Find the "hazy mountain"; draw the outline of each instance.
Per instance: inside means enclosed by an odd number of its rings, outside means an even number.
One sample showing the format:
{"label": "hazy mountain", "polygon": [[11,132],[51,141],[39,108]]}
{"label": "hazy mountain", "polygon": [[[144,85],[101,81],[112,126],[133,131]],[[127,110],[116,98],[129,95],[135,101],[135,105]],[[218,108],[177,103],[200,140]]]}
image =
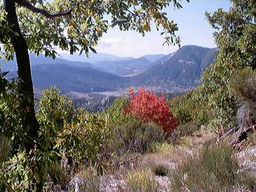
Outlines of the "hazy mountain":
{"label": "hazy mountain", "polygon": [[145,58],[152,63],[153,63],[159,60],[165,56],[164,54],[157,54],[155,55],[148,55],[142,56]]}
{"label": "hazy mountain", "polygon": [[108,61],[95,63],[94,66],[99,69],[119,76],[132,76],[140,73],[153,66],[153,63],[152,63],[144,57],[143,57],[136,59],[132,59],[116,61],[111,61],[113,62]]}
{"label": "hazy mountain", "polygon": [[187,87],[193,87],[199,84],[201,76],[203,72],[210,64],[214,63],[215,57],[216,57],[217,49],[213,49],[196,46],[184,46],[174,53],[171,54],[160,59],[159,63],[155,65],[151,68],[140,74],[132,78],[133,85],[160,87],[164,88],[169,89],[176,86]]}
{"label": "hazy mountain", "polygon": [[58,86],[64,93],[67,92],[73,91],[82,93],[89,92],[115,91],[124,86],[124,79],[109,73],[98,71],[89,67],[83,67],[74,65],[60,64],[53,64],[51,65],[36,65],[32,67],[32,70],[34,86],[38,89],[45,89],[51,86]]}
{"label": "hazy mountain", "polygon": [[[53,59],[49,57],[46,57],[42,55],[37,56],[34,54],[30,54],[30,61],[32,66],[44,64],[64,64],[80,66],[85,67],[90,67],[94,68],[92,67],[94,66],[87,62],[81,62],[71,61],[59,58]],[[11,61],[7,62],[6,62],[2,59],[0,59],[0,66],[1,70],[6,71],[17,71],[16,60]]]}
{"label": "hazy mountain", "polygon": [[[180,92],[194,87],[199,84],[203,72],[210,64],[214,63],[217,51],[217,49],[212,49],[196,46],[184,46],[174,53],[165,56],[159,55],[155,55],[147,56],[136,59],[128,59],[124,60],[99,62],[92,64],[85,62],[76,62],[58,58],[54,60],[42,56],[36,57],[31,54],[32,69],[33,79],[35,88],[39,91],[54,85],[59,87],[64,93],[75,92],[80,93],[121,91],[131,86],[138,87],[142,86],[151,88],[154,90],[159,91]],[[15,65],[15,62],[10,62],[10,66]],[[128,77],[119,77],[121,76],[130,76]]]}
{"label": "hazy mountain", "polygon": [[71,61],[86,62],[90,63],[107,62],[121,61],[124,60],[132,59],[132,57],[121,57],[109,54],[103,53],[90,53],[88,58],[85,54],[80,55],[78,54],[71,55],[67,53],[62,53],[61,55],[60,53],[60,58],[65,59]]}

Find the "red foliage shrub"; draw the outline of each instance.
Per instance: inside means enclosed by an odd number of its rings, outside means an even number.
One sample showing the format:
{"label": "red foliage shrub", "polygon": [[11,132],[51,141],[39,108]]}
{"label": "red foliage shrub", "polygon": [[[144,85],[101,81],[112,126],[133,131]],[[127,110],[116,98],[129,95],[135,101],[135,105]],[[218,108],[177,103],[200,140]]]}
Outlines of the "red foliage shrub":
{"label": "red foliage shrub", "polygon": [[130,88],[130,95],[131,99],[128,108],[126,109],[126,113],[133,116],[138,119],[139,119],[143,122],[154,122],[158,124],[158,125],[162,127],[165,133],[170,134],[177,126],[178,125],[177,120],[172,114],[168,105],[165,97],[163,96],[158,96],[154,93],[141,88],[138,92],[139,93],[135,94],[134,90]]}

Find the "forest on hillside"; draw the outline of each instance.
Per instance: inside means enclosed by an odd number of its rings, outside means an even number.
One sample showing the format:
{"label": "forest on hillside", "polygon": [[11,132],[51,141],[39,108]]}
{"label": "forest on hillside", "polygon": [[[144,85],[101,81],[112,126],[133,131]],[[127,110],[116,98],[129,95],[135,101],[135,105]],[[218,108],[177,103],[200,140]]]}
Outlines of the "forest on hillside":
{"label": "forest on hillside", "polygon": [[[256,191],[256,154],[255,149],[256,99],[256,4],[254,0],[231,0],[232,6],[227,12],[220,8],[213,13],[206,13],[207,20],[215,31],[214,35],[218,50],[216,61],[204,73],[200,84],[193,90],[173,98],[167,98],[144,88],[136,90],[131,88],[128,96],[117,99],[107,110],[97,113],[93,113],[77,107],[69,97],[61,94],[60,90],[50,87],[43,91],[41,99],[35,101],[29,53],[40,54],[54,58],[58,55],[53,46],[75,53],[87,54],[91,52],[96,52],[95,47],[100,39],[112,26],[124,31],[133,30],[144,35],[151,30],[153,22],[166,44],[180,46],[180,39],[177,35],[178,25],[168,18],[164,10],[170,6],[182,10],[182,2],[171,0],[152,1],[146,0],[105,1],[99,0],[56,0],[52,1],[36,0],[0,0],[0,57],[11,61],[15,56],[18,72],[18,79],[7,79],[8,72],[0,72],[0,191],[57,191],[123,191],[136,192],[181,191]],[[107,21],[104,15],[109,15]]]}

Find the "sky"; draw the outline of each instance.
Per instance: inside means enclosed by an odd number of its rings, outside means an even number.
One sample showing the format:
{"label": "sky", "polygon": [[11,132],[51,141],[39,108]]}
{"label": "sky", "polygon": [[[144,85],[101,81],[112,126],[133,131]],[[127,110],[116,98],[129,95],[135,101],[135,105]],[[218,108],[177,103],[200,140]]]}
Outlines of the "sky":
{"label": "sky", "polygon": [[[179,0],[184,8],[175,11],[172,5],[164,10],[167,14],[170,19],[175,21],[178,24],[179,30],[176,34],[181,37],[181,46],[188,45],[195,45],[212,48],[215,48],[216,46],[213,35],[214,31],[206,19],[205,13],[207,12],[212,13],[218,9],[222,8],[227,11],[231,6],[230,0],[191,0],[188,2],[185,0]],[[95,48],[98,53],[105,53],[121,57],[129,57],[138,58],[146,55],[165,54],[169,54],[175,51],[179,48],[178,45],[174,46],[163,46],[164,40],[163,36],[160,35],[161,31],[152,30],[152,31],[147,33],[144,37],[137,32],[133,31],[121,31],[117,28],[112,28],[114,29],[109,29],[107,33],[103,35],[98,44]],[[86,58],[87,59],[85,55],[77,56],[79,55],[71,55],[67,52],[61,50],[57,50],[61,57],[70,60],[79,61]]]}
{"label": "sky", "polygon": [[[165,10],[168,14],[168,17],[175,20],[179,28],[179,32],[177,33],[181,38],[181,45],[195,45],[213,48],[216,47],[214,39],[212,35],[214,31],[208,23],[205,17],[205,11],[212,13],[219,8],[222,8],[226,10],[230,8],[231,4],[229,0],[190,0],[189,3],[183,0],[182,1],[183,8],[179,10],[174,10],[174,8],[170,7]],[[142,35],[135,32],[134,31],[122,32],[115,28],[109,30],[103,37],[96,48],[97,52],[103,53],[107,53],[119,56],[126,57],[138,57],[149,54],[168,54],[178,49],[178,46],[162,46],[164,41],[163,37],[161,36],[159,31],[153,31],[146,34],[143,38]]]}

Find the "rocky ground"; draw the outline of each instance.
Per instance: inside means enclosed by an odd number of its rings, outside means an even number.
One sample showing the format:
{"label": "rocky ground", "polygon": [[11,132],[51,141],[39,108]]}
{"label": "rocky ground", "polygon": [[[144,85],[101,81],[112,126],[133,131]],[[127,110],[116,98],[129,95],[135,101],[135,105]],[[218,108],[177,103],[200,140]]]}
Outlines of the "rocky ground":
{"label": "rocky ground", "polygon": [[[188,156],[195,155],[202,146],[208,143],[213,141],[217,136],[213,133],[204,131],[194,135],[193,137],[189,137],[183,138],[180,145],[173,146],[167,145],[161,150],[155,153],[151,153],[141,156],[140,157],[134,169],[149,168],[153,166],[161,165],[171,170],[175,170],[178,165]],[[99,184],[101,192],[127,192],[127,182],[124,175],[121,170],[120,173],[111,174],[100,177]],[[250,145],[246,146],[246,144],[240,151],[236,151],[236,156],[238,160],[241,170],[247,170],[256,176],[256,147]],[[165,176],[153,176],[159,185],[159,192],[170,192],[170,187],[171,181],[169,177]],[[82,179],[77,176],[69,184],[69,189],[72,189],[76,192],[85,191],[81,188],[87,181]],[[237,188],[230,191],[246,191],[241,188]]]}

